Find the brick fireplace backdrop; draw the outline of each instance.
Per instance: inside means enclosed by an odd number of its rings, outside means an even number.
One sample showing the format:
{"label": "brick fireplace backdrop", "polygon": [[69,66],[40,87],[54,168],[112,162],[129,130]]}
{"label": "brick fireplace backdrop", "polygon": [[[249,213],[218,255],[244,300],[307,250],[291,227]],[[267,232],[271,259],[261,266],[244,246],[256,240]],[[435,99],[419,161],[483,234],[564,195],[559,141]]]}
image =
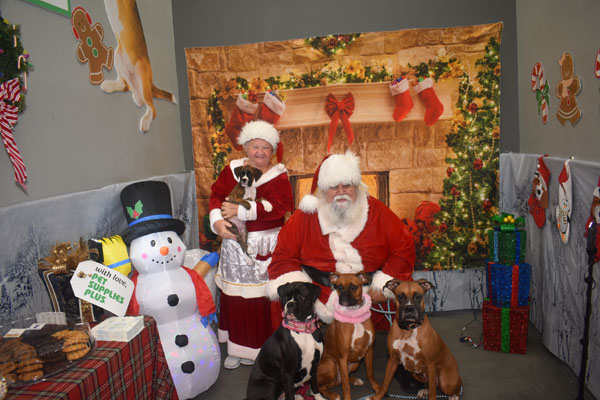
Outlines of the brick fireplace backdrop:
{"label": "brick fireplace backdrop", "polygon": [[[412,219],[418,205],[425,201],[437,202],[442,195],[443,183],[448,168],[446,158],[455,156],[446,143],[446,135],[453,130],[460,77],[463,71],[473,77],[477,75],[476,60],[482,58],[491,36],[500,39],[502,23],[477,26],[364,33],[332,56],[310,46],[305,39],[248,44],[224,47],[190,48],[186,49],[198,208],[200,220],[208,213],[208,200],[215,175],[229,160],[242,157],[242,153],[232,149],[223,131],[234,107],[241,87],[235,87],[235,82],[247,82],[256,93],[260,104],[267,88],[277,79],[288,82],[308,76],[323,76],[322,71],[332,74],[336,71],[352,71],[363,76],[360,83],[349,82],[332,84],[326,79],[306,87],[298,84],[292,89],[280,88],[287,108],[277,125],[285,151],[283,161],[288,169],[298,197],[306,191],[306,183],[327,151],[327,142],[330,120],[324,109],[325,98],[331,93],[339,99],[349,92],[354,95],[356,106],[350,120],[355,136],[354,144],[349,145],[342,124],[338,124],[331,150],[334,154],[350,149],[360,156],[362,169],[375,185],[371,194],[386,202],[399,217]],[[389,81],[400,75],[411,75],[420,64],[451,60],[451,70],[434,83],[434,89],[444,107],[444,112],[435,125],[427,127],[423,120],[425,108],[416,94],[411,90],[414,107],[402,122],[393,121],[394,99],[389,91]],[[383,70],[390,74],[383,81],[369,82],[369,74],[376,74]]]}

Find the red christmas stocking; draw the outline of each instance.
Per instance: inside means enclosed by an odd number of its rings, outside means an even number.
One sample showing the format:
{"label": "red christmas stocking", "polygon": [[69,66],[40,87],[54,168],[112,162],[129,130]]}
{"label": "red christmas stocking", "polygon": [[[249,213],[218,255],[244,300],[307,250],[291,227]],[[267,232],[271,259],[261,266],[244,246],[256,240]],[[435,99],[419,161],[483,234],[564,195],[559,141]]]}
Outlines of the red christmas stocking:
{"label": "red christmas stocking", "polygon": [[274,92],[269,91],[264,94],[263,102],[260,106],[259,110],[258,119],[263,120],[270,123],[274,125],[278,122],[286,107],[284,102],[280,100]]}
{"label": "red christmas stocking", "polygon": [[[278,122],[286,107],[284,102],[272,91],[269,91],[265,93],[263,101],[259,108],[258,119],[268,122],[274,125]],[[281,141],[277,145],[276,153],[277,161],[281,163],[283,155],[283,145]]]}
{"label": "red christmas stocking", "polygon": [[426,110],[424,120],[426,125],[430,126],[435,124],[443,112],[443,106],[433,89],[433,82],[432,78],[427,78],[413,86],[415,91],[425,106]]}
{"label": "red christmas stocking", "polygon": [[393,112],[393,117],[395,121],[399,122],[403,120],[414,105],[411,97],[409,91],[408,79],[399,78],[392,82],[389,87],[391,93],[395,100],[395,108]]}
{"label": "red christmas stocking", "polygon": [[239,94],[233,112],[225,128],[225,132],[234,147],[238,151],[242,149],[242,146],[237,143],[237,139],[242,128],[246,123],[252,120],[259,105],[257,103],[253,103],[245,99]]}

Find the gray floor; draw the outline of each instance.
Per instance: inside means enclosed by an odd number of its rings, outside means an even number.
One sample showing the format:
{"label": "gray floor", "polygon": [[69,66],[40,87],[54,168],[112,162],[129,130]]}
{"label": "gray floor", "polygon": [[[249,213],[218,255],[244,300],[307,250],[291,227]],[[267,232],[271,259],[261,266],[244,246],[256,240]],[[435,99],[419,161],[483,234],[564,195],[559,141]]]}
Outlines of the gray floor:
{"label": "gray floor", "polygon": [[[463,327],[467,326],[464,332],[478,342],[482,331],[481,315],[478,311],[475,322],[473,311],[456,311],[432,314],[428,315],[432,325],[440,334],[457,360],[464,387],[463,400],[526,399],[575,399],[578,393],[577,378],[569,367],[549,352],[542,344],[538,333],[530,326],[527,344],[527,353],[523,355],[485,351],[482,346],[475,349],[469,342],[459,342]],[[222,370],[216,383],[207,391],[197,396],[195,400],[215,399],[238,400],[244,398],[248,376],[252,367],[241,366],[234,370]],[[381,383],[384,376],[387,357],[386,332],[378,332],[375,344],[375,377]],[[360,399],[373,393],[367,381],[365,386],[352,388],[352,399]],[[394,379],[388,393],[390,398],[416,398],[406,396]],[[364,365],[355,374],[365,380]],[[591,394],[586,393],[584,399],[595,400]],[[223,359],[226,354],[223,345],[221,348]]]}

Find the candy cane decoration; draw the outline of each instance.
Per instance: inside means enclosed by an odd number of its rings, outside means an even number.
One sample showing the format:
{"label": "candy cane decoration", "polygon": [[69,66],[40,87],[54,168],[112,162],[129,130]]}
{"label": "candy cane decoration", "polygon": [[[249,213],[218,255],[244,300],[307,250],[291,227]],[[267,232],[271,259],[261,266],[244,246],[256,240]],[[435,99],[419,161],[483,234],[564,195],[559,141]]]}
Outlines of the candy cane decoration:
{"label": "candy cane decoration", "polygon": [[531,80],[531,85],[532,91],[536,92],[536,99],[538,103],[538,114],[541,110],[542,114],[542,120],[545,125],[547,123],[548,107],[549,99],[547,82],[544,77],[544,72],[542,64],[538,61],[534,66],[532,71]]}
{"label": "candy cane decoration", "polygon": [[[18,60],[18,69],[22,68],[21,67],[21,59],[23,59],[23,62],[26,63],[27,61],[25,56],[23,55],[19,55]],[[27,72],[25,72],[24,75],[24,90],[27,91]]]}

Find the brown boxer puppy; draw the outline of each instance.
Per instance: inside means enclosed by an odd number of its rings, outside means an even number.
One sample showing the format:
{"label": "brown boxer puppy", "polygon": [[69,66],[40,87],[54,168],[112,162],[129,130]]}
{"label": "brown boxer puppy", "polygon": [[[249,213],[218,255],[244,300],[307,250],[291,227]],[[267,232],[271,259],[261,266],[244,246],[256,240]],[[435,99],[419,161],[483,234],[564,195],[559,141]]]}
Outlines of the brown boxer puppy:
{"label": "brown boxer puppy", "polygon": [[334,291],[330,298],[334,306],[334,320],[327,329],[325,334],[323,355],[317,370],[317,379],[319,391],[322,395],[331,400],[340,398],[338,394],[329,390],[335,385],[342,384],[343,396],[344,400],[350,400],[350,382],[354,385],[360,385],[364,383],[361,379],[348,376],[359,367],[361,360],[365,360],[367,376],[373,390],[377,392],[380,387],[373,374],[373,345],[375,337],[374,325],[371,319],[371,299],[367,294],[363,294],[363,285],[371,284],[371,277],[362,271],[356,274],[342,274],[334,272],[330,274],[329,280]]}
{"label": "brown boxer puppy", "polygon": [[[256,188],[251,186],[261,178],[262,172],[257,168],[248,165],[244,165],[234,168],[234,174],[239,180],[238,184],[233,188],[226,200],[228,202],[241,205],[248,210],[252,207],[247,200],[255,200],[256,194]],[[248,235],[244,222],[239,220],[236,216],[227,220],[231,225],[227,229],[235,235],[240,246],[246,255],[248,255],[247,235]]]}
{"label": "brown boxer puppy", "polygon": [[401,281],[393,279],[387,282],[385,287],[395,293],[396,319],[388,334],[388,348],[389,358],[387,363],[384,381],[380,389],[371,399],[376,400],[382,399],[387,391],[400,362],[404,365],[405,369],[412,373],[417,380],[428,383],[428,389],[421,389],[418,394],[419,399],[435,399],[437,387],[452,400],[459,400],[462,383],[456,360],[440,336],[432,327],[425,312],[424,294],[434,286],[424,278],[417,281]]}

